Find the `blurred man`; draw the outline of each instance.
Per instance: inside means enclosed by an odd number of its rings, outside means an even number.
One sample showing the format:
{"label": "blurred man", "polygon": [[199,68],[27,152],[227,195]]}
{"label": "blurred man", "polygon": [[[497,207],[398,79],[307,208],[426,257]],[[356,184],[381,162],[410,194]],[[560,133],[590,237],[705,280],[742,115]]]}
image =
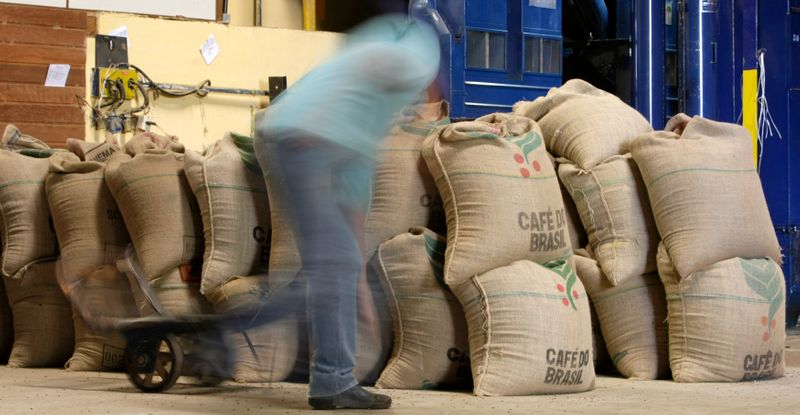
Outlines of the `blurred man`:
{"label": "blurred man", "polygon": [[[357,320],[357,289],[363,259],[359,242],[363,236],[363,220],[368,207],[377,146],[389,130],[392,117],[404,107],[417,102],[436,75],[440,60],[438,41],[432,30],[401,15],[387,15],[369,20],[349,34],[342,49],[333,57],[304,76],[272,103],[257,126],[256,152],[264,171],[274,171],[280,178],[280,189],[272,189],[280,198],[290,216],[301,259],[312,356],[310,371],[309,404],[316,409],[382,409],[390,407],[392,398],[363,390],[353,375]],[[283,298],[292,298],[290,287]],[[274,298],[274,304],[283,304],[281,298]]]}

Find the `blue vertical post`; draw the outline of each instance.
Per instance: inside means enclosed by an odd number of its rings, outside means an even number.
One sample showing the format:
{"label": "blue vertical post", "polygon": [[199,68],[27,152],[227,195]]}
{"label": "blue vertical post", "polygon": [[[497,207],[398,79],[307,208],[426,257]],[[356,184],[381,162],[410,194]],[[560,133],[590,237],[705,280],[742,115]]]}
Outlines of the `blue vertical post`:
{"label": "blue vertical post", "polygon": [[664,0],[637,0],[634,5],[635,17],[634,21],[635,29],[634,55],[635,65],[635,93],[634,106],[641,113],[653,124],[654,128],[663,128],[665,121],[665,93],[664,89],[665,81],[664,61],[665,57],[665,47],[664,16],[665,4]]}
{"label": "blue vertical post", "polygon": [[686,110],[689,115],[699,115],[714,119],[718,118],[717,103],[717,78],[715,73],[718,59],[718,15],[719,7],[718,0],[697,0],[686,2],[684,33],[685,37],[684,50],[686,66],[684,74],[686,91]]}
{"label": "blue vertical post", "polygon": [[522,53],[523,47],[522,22],[523,18],[522,7],[522,0],[508,0],[507,17],[507,47],[506,51],[508,80],[522,81],[523,77],[523,58]]}

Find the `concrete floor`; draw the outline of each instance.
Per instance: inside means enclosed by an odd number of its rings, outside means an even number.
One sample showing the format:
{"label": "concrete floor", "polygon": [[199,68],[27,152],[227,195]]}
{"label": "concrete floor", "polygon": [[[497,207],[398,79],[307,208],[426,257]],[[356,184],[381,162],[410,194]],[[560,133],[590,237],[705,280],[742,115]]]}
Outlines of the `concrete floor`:
{"label": "concrete floor", "polygon": [[[452,393],[425,391],[389,391],[396,404],[391,410],[375,413],[396,414],[565,414],[569,413],[592,414],[774,414],[800,414],[800,368],[788,368],[786,377],[771,381],[737,384],[679,384],[668,381],[631,381],[619,378],[599,377],[595,391],[581,394],[550,396],[479,398],[466,393]],[[242,385],[229,382],[215,388],[202,388],[190,384],[191,378],[182,378],[174,388],[163,394],[141,394],[129,384],[123,373],[72,373],[55,369],[11,369],[1,366],[0,371],[0,414],[294,414],[306,412],[305,385],[283,383]],[[348,411],[335,411],[340,415]]]}

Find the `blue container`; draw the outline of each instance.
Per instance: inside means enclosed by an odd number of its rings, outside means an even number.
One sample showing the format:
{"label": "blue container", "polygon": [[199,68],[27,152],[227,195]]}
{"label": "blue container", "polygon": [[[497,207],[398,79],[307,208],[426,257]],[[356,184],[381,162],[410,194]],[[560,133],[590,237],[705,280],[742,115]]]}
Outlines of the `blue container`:
{"label": "blue container", "polygon": [[[800,0],[791,0],[784,2],[758,2],[758,48],[765,48],[766,84],[766,95],[772,117],[783,138],[775,136],[765,139],[760,173],[771,216],[777,230],[784,256],[784,270],[787,286],[787,325],[794,326],[800,312],[800,246],[800,174],[798,162],[800,157],[800,104],[800,29]],[[744,51],[746,57],[752,59],[751,51]]]}
{"label": "blue container", "polygon": [[560,86],[562,79],[562,59],[561,0],[414,0],[411,5],[412,14],[435,24],[438,17],[446,26],[438,25],[443,47],[442,88],[445,98],[451,102],[453,118],[465,117],[473,118],[497,111],[509,112],[516,101],[534,99],[545,94],[552,87]]}

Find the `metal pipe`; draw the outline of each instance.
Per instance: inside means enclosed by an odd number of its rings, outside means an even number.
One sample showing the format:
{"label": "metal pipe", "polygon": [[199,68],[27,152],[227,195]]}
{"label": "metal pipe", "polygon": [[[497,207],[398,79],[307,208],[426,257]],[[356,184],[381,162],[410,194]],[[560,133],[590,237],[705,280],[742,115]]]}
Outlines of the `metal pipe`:
{"label": "metal pipe", "polygon": [[261,27],[263,26],[262,7],[262,0],[257,0],[256,3],[256,25],[257,27]]}
{"label": "metal pipe", "polygon": [[[214,87],[209,86],[202,89],[208,92],[246,95],[269,96],[269,91],[263,90],[244,89],[238,88]],[[186,92],[195,90],[196,86],[183,85],[179,84],[168,84],[160,83],[156,85],[162,89]],[[152,85],[149,82],[148,85]]]}

